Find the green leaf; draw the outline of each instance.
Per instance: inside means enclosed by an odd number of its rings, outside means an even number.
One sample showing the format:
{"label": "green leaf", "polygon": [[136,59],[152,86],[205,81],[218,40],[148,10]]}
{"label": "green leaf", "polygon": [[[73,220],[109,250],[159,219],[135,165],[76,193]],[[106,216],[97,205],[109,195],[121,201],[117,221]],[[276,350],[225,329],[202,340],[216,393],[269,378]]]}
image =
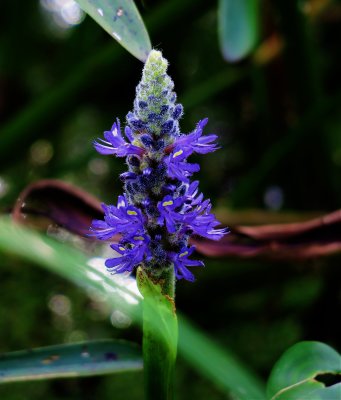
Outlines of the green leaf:
{"label": "green leaf", "polygon": [[0,383],[6,383],[10,382],[72,377],[81,376],[89,376],[130,371],[142,370],[141,350],[137,345],[128,342],[115,340],[98,340],[71,344],[59,345],[45,347],[2,354],[0,357]]}
{"label": "green leaf", "polygon": [[96,262],[100,260],[95,257],[90,259],[84,254],[53,239],[46,237],[28,229],[11,222],[9,218],[4,217],[0,219],[0,250],[12,253],[63,277],[71,281],[84,289],[97,292],[104,294],[107,301],[115,308],[119,308],[125,313],[138,321],[141,317],[141,308],[140,301],[141,297],[127,287],[130,282],[123,280],[113,279],[107,274],[103,263],[99,268],[96,268]]}
{"label": "green leaf", "polygon": [[151,45],[147,30],[137,8],[132,0],[125,0],[124,2],[117,0],[76,0],[82,9],[87,13],[107,32],[134,56],[144,62],[151,50]]}
{"label": "green leaf", "polygon": [[267,393],[269,399],[278,400],[287,400],[308,399],[306,400],[340,399],[341,389],[340,385],[336,385],[327,387],[319,380],[318,376],[325,374],[340,374],[341,380],[341,357],[335,350],[323,343],[313,342],[302,342],[295,345],[285,352],[278,362],[275,365],[272,371],[268,382]]}
{"label": "green leaf", "polygon": [[[100,292],[105,295],[108,304],[118,307],[142,325],[140,298],[132,291],[111,278],[106,273],[104,265],[102,272],[88,264],[88,258],[81,252],[55,240],[14,224],[7,218],[0,218],[0,252],[14,254],[61,276],[73,282],[84,289]],[[225,394],[236,393],[238,399],[245,400],[255,399],[260,400],[265,400],[265,391],[260,381],[227,350],[215,343],[207,336],[200,332],[180,316],[179,329],[179,352],[183,355],[193,368],[219,386]],[[124,300],[128,298],[137,304],[132,304]]]}
{"label": "green leaf", "polygon": [[219,0],[218,17],[218,28],[221,50],[225,59],[231,62],[236,62],[248,55],[256,44],[259,36],[259,11],[260,7],[259,0]]}

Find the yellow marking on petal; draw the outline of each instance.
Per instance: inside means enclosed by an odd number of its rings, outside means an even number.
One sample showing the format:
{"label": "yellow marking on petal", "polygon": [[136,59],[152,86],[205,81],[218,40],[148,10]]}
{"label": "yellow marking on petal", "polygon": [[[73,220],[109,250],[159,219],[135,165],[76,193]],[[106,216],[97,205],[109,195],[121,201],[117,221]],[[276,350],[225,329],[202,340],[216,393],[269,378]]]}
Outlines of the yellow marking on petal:
{"label": "yellow marking on petal", "polygon": [[135,215],[133,216],[137,215],[137,212],[130,210],[128,210],[127,213],[129,215]]}
{"label": "yellow marking on petal", "polygon": [[134,240],[142,240],[143,242],[144,238],[141,236],[136,236],[135,235]]}
{"label": "yellow marking on petal", "polygon": [[120,246],[119,248],[121,251],[125,251],[126,249],[124,247]]}
{"label": "yellow marking on petal", "polygon": [[166,201],[161,204],[165,207],[168,206],[173,205],[173,201],[171,200],[167,201]]}
{"label": "yellow marking on petal", "polygon": [[188,255],[188,251],[186,251],[182,253],[178,256],[180,257],[183,257],[187,255]]}
{"label": "yellow marking on petal", "polygon": [[183,150],[181,150],[177,151],[177,152],[173,154],[173,158],[175,158],[181,155],[182,153],[183,155]]}

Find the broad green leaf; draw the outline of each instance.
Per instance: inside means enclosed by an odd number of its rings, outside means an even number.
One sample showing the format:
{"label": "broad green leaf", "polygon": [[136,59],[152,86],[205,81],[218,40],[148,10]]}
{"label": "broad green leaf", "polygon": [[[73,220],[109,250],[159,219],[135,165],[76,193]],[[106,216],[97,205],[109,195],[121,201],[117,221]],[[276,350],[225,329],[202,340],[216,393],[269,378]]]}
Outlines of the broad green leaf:
{"label": "broad green leaf", "polygon": [[332,400],[341,398],[340,385],[327,387],[318,380],[318,376],[324,374],[340,374],[341,379],[341,356],[333,349],[325,344],[311,341],[313,342],[302,342],[295,345],[285,352],[278,362],[275,365],[272,371],[268,382],[267,393],[269,399],[278,400],[294,400],[298,399],[317,400],[321,400],[325,399]]}
{"label": "broad green leaf", "polygon": [[231,62],[236,62],[248,55],[256,44],[259,36],[259,11],[260,7],[259,0],[219,0],[218,15],[218,28],[221,50],[225,59]]}
{"label": "broad green leaf", "polygon": [[[13,254],[60,275],[87,290],[91,289],[103,293],[108,303],[120,308],[126,313],[135,318],[136,322],[142,324],[140,301],[140,297],[135,293],[107,275],[103,266],[103,272],[93,267],[86,256],[79,251],[57,241],[33,231],[13,224],[8,218],[0,218],[0,252]],[[232,356],[229,351],[216,344],[208,337],[200,332],[182,318],[180,318],[179,329],[179,351],[195,369],[220,387],[225,394],[238,393],[237,398],[243,400],[265,400],[265,392],[262,385],[252,373]]]}
{"label": "broad green leaf", "polygon": [[[144,371],[146,394],[146,398],[151,399],[157,398],[168,399],[173,398],[173,391],[174,369],[176,358],[178,334],[178,328],[174,302],[173,298],[162,293],[160,284],[153,282],[143,270],[142,268],[138,268],[137,273],[137,278],[138,286],[143,296],[143,349]],[[174,271],[168,277],[172,282],[172,294],[174,294]]]}
{"label": "broad green leaf", "polygon": [[145,61],[151,49],[151,43],[146,28],[135,4],[132,0],[119,1],[117,0],[76,0],[82,9],[88,14],[107,32],[134,56],[142,61]]}
{"label": "broad green leaf", "polygon": [[86,376],[114,373],[129,371],[142,370],[142,361],[140,348],[135,344],[123,341],[113,340],[98,340],[71,344],[57,345],[2,354],[0,357],[0,383],[46,379]]}
{"label": "broad green leaf", "polygon": [[337,384],[329,387],[325,387],[322,383],[312,380],[310,380],[301,383],[275,395],[273,398],[275,400],[341,400],[341,384]]}

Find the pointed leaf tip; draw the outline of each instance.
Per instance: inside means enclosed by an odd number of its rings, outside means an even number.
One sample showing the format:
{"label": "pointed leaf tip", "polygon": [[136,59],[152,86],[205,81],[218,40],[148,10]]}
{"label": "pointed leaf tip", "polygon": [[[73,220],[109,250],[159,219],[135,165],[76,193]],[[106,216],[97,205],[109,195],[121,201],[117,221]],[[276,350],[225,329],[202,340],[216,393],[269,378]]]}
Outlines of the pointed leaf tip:
{"label": "pointed leaf tip", "polygon": [[116,0],[75,0],[83,10],[93,18],[100,26],[133,55],[141,61],[146,61],[148,55],[151,50],[151,45],[148,33],[138,10],[135,4],[132,0],[125,0],[124,2]]}

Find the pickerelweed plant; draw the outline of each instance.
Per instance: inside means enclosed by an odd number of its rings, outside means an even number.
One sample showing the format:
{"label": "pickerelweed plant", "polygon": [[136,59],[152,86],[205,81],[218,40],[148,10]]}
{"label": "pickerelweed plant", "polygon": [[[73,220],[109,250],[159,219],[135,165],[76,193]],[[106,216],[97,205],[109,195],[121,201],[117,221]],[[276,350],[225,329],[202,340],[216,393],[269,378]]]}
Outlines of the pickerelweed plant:
{"label": "pickerelweed plant", "polygon": [[[216,135],[203,136],[203,129],[207,123],[207,119],[200,120],[194,131],[188,134],[181,134],[179,120],[183,114],[182,104],[177,104],[173,81],[167,74],[168,64],[159,51],[152,50],[145,64],[141,81],[137,87],[133,111],[128,113],[126,118],[127,124],[124,129],[125,138],[122,134],[119,119],[114,123],[110,131],[104,132],[104,140],[100,139],[93,144],[100,154],[125,157],[129,170],[120,176],[124,184],[124,194],[119,196],[117,205],[103,205],[104,220],[94,220],[91,229],[91,234],[102,240],[110,240],[115,234],[120,234],[121,238],[118,244],[110,244],[115,254],[105,262],[107,269],[112,273],[130,273],[139,267],[138,282],[141,293],[146,297],[142,276],[146,276],[155,284],[160,286],[162,295],[167,296],[174,303],[175,279],[184,279],[194,282],[194,276],[188,267],[201,267],[204,263],[190,258],[195,248],[189,244],[190,235],[198,235],[214,240],[218,240],[229,231],[225,228],[221,229],[216,228],[219,223],[211,212],[211,204],[198,189],[199,181],[190,181],[192,174],[199,171],[199,165],[187,162],[187,158],[194,153],[205,154],[216,150]],[[144,322],[144,368],[156,371],[167,356],[167,343],[164,343],[164,349],[160,351],[160,338],[153,336],[153,331]],[[163,397],[157,389],[158,398],[168,398],[169,387]],[[149,360],[152,352],[154,361]],[[152,377],[155,383],[155,374],[151,373]]]}
{"label": "pickerelweed plant", "polygon": [[125,193],[119,197],[117,206],[103,205],[105,216],[104,220],[95,220],[92,225],[92,234],[102,240],[107,240],[118,234],[122,235],[120,243],[110,245],[118,255],[105,261],[108,270],[114,273],[131,272],[140,265],[152,278],[158,279],[170,270],[174,270],[176,279],[194,280],[194,276],[186,267],[203,266],[202,262],[189,259],[195,248],[188,245],[189,237],[194,234],[218,241],[226,233],[228,229],[215,229],[219,223],[211,212],[211,202],[203,199],[203,194],[198,191],[199,181],[189,182],[192,174],[199,171],[199,165],[187,162],[187,158],[194,153],[205,154],[216,150],[216,135],[203,136],[203,131],[208,119],[201,120],[193,132],[186,134],[180,133],[179,120],[183,114],[182,104],[176,104],[176,95],[173,91],[174,83],[166,73],[168,64],[159,51],[152,50],[145,64],[141,81],[137,87],[133,111],[127,114],[127,124],[124,130],[126,138],[122,136],[119,119],[113,125],[111,130],[104,133],[105,140],[100,139],[94,143],[96,150],[101,154],[125,157],[129,170],[120,176],[124,183]]}

